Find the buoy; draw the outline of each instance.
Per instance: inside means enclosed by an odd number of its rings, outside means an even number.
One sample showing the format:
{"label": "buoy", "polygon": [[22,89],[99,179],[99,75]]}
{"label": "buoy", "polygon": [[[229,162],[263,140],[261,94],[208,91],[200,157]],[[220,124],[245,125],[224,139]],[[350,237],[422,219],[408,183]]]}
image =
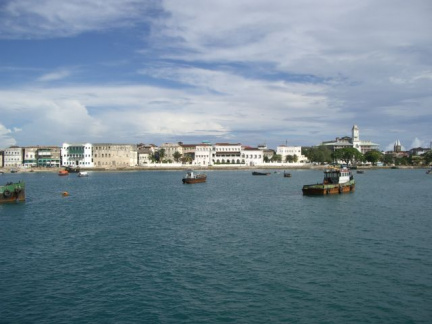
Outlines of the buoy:
{"label": "buoy", "polygon": [[62,196],[66,197],[64,196],[69,196],[69,193],[66,191],[62,193]]}

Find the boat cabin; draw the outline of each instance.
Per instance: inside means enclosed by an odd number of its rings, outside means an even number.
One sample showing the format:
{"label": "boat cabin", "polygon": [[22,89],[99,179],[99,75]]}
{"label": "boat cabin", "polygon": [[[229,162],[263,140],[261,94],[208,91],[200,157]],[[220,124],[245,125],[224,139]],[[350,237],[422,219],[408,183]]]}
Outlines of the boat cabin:
{"label": "boat cabin", "polygon": [[342,168],[344,169],[333,169],[325,170],[324,173],[324,184],[340,184],[345,183],[350,181],[352,177],[350,170],[346,168]]}

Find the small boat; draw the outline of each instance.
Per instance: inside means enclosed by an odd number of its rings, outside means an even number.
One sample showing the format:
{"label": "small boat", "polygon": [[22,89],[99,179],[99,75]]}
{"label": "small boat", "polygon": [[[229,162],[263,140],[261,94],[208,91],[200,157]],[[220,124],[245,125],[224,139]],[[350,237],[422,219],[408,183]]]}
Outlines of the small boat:
{"label": "small boat", "polygon": [[0,203],[4,203],[21,201],[25,201],[25,183],[20,181],[21,182],[16,183],[10,182],[6,183],[6,185],[2,186],[0,186]]}
{"label": "small boat", "polygon": [[84,171],[80,171],[78,174],[78,177],[88,177],[88,172]]}
{"label": "small boat", "polygon": [[66,170],[60,170],[58,173],[59,176],[65,176],[69,175],[69,172]]}
{"label": "small boat", "polygon": [[426,174],[432,174],[432,168],[428,170],[427,169]]}
{"label": "small boat", "polygon": [[76,167],[69,166],[64,169],[70,173],[79,173],[80,171],[80,167],[78,167],[80,166]]}
{"label": "small boat", "polygon": [[182,180],[183,184],[188,184],[201,183],[206,182],[206,180],[207,176],[205,174],[195,173],[195,172],[191,170],[189,171],[188,171],[184,178]]}
{"label": "small boat", "polygon": [[266,176],[272,174],[269,172],[259,172],[256,171],[252,172],[252,175],[262,175]]}
{"label": "small boat", "polygon": [[291,177],[291,173],[284,172],[284,177]]}
{"label": "small boat", "polygon": [[302,189],[303,195],[321,195],[338,194],[354,192],[355,190],[355,181],[351,172],[347,167],[340,168],[328,169],[324,171],[324,179],[322,183],[313,184],[309,185],[304,185]]}
{"label": "small boat", "polygon": [[362,170],[357,170],[356,173],[358,174],[362,174],[365,172]]}
{"label": "small boat", "polygon": [[11,169],[10,172],[13,173],[18,173],[18,170],[16,169]]}

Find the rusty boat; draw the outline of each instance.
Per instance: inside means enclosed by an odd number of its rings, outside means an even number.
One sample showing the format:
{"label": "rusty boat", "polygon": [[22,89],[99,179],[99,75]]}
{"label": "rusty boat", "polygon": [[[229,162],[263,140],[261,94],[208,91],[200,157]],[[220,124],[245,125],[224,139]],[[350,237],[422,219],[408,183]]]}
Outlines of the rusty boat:
{"label": "rusty boat", "polygon": [[339,168],[326,169],[324,172],[324,179],[322,183],[312,184],[308,185],[304,185],[302,189],[303,195],[324,195],[337,194],[350,193],[355,191],[355,181],[351,172],[347,167],[343,167]]}
{"label": "rusty boat", "polygon": [[199,173],[195,173],[194,171],[190,170],[189,170],[183,178],[182,180],[183,184],[191,184],[207,182],[206,181],[207,176],[205,174]]}
{"label": "rusty boat", "polygon": [[25,201],[25,183],[20,181],[20,182],[15,183],[11,182],[6,183],[6,185],[2,186],[0,186],[0,204],[3,203],[10,203],[14,202]]}

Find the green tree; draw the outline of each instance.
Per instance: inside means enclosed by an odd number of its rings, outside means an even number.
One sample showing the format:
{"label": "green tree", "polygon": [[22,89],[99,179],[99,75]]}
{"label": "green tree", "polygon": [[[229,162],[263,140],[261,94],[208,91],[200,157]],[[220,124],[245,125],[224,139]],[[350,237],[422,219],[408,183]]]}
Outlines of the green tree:
{"label": "green tree", "polygon": [[376,165],[377,162],[382,160],[383,156],[382,153],[376,150],[372,150],[365,153],[364,156],[365,160],[372,163],[372,165]]}
{"label": "green tree", "polygon": [[383,163],[386,165],[390,165],[395,163],[395,160],[393,154],[385,154],[383,157]]}
{"label": "green tree", "polygon": [[276,155],[273,155],[272,160],[274,162],[281,162],[282,160],[282,156],[278,154],[274,154]]}
{"label": "green tree", "polygon": [[430,150],[428,151],[422,155],[423,159],[425,164],[428,165],[432,164],[432,150]]}
{"label": "green tree", "polygon": [[177,162],[179,161],[182,155],[180,152],[176,151],[175,151],[173,155],[174,160]]}
{"label": "green tree", "polygon": [[338,161],[339,160],[344,162],[348,165],[353,164],[355,164],[363,159],[363,154],[356,149],[352,147],[347,147],[349,148],[345,148],[339,149],[333,152],[332,156],[334,160]]}
{"label": "green tree", "polygon": [[321,145],[320,146],[307,148],[302,148],[302,153],[307,157],[310,162],[329,163],[333,162],[332,161],[332,152],[327,146]]}

